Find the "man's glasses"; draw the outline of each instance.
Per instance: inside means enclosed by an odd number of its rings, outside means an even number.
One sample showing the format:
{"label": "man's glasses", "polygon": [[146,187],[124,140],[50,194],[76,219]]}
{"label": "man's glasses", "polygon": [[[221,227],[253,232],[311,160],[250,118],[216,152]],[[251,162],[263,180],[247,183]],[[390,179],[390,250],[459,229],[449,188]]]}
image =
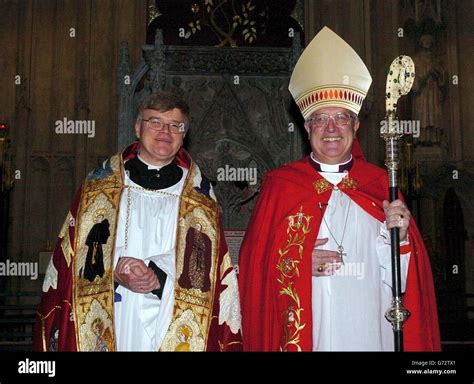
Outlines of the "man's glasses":
{"label": "man's glasses", "polygon": [[328,124],[330,119],[332,119],[337,127],[341,128],[345,128],[351,121],[354,117],[346,113],[341,112],[334,115],[322,114],[317,114],[307,119],[305,123],[308,123],[311,128],[325,128]]}
{"label": "man's glasses", "polygon": [[143,119],[143,118],[140,120],[147,122],[149,127],[154,130],[156,131],[160,131],[164,129],[166,128],[164,127],[169,127],[170,132],[175,134],[180,133],[184,133],[185,131],[185,124],[183,123],[167,123],[162,120],[162,119],[156,117],[152,117],[148,119]]}

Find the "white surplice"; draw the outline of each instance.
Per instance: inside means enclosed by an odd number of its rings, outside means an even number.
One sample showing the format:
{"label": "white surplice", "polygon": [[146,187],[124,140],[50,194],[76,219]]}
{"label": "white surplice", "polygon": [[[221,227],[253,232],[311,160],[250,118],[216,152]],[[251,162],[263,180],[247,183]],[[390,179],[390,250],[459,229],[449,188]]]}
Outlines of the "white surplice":
{"label": "white surplice", "polygon": [[[127,256],[142,259],[147,266],[151,260],[168,275],[167,277],[161,300],[155,295],[151,293],[145,294],[133,292],[124,287],[120,286],[116,289],[115,312],[115,329],[118,351],[158,351],[161,345],[171,321],[174,303],[175,263],[175,253],[177,222],[179,210],[179,195],[181,194],[188,171],[183,168],[183,176],[178,183],[168,188],[159,190],[169,194],[130,188],[125,188],[121,197],[114,263],[114,269],[117,264],[119,257]],[[125,250],[125,233],[128,193],[132,194],[128,229],[128,236],[127,246]],[[125,173],[125,185],[138,186]],[[148,164],[148,169],[159,168]]]}
{"label": "white surplice", "polygon": [[[312,277],[313,351],[393,351],[394,342],[391,324],[385,319],[384,314],[391,304],[391,262],[390,235],[385,223],[381,223],[367,213],[344,193],[336,188],[332,191],[317,238],[328,238],[329,242],[317,248],[336,251],[341,241],[344,249],[344,263],[334,276]],[[320,163],[323,177],[335,186],[339,183],[346,174],[338,172],[338,165],[328,165]],[[402,291],[405,290],[406,278],[410,255],[401,256]],[[347,224],[344,232],[346,217]]]}

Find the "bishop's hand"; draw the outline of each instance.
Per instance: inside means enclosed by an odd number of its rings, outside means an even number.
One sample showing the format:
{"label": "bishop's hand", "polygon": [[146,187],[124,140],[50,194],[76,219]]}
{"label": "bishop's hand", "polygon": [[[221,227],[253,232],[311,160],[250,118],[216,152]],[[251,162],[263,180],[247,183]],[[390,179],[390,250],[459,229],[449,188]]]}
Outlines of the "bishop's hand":
{"label": "bishop's hand", "polygon": [[404,202],[398,199],[390,203],[384,199],[383,203],[383,207],[385,214],[387,230],[388,229],[399,227],[400,241],[406,241],[407,237],[411,214]]}
{"label": "bishop's hand", "polygon": [[143,260],[131,257],[121,257],[114,271],[114,280],[121,285],[130,290],[137,293],[148,293],[161,287],[159,281],[153,270],[147,267]]}
{"label": "bishop's hand", "polygon": [[314,248],[312,252],[312,275],[317,277],[334,275],[337,270],[341,267],[342,259],[338,251],[325,250],[317,249],[317,247],[325,244],[328,242],[328,238],[324,238],[322,239],[317,239]]}

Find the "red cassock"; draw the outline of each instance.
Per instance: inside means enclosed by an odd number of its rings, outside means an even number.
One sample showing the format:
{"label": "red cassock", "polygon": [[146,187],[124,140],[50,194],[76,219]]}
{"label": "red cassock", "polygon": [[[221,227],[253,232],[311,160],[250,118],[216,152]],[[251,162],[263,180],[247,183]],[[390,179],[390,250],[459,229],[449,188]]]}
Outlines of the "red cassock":
{"label": "red cassock", "polygon": [[[252,215],[240,253],[239,266],[239,284],[241,301],[244,351],[309,351],[313,350],[312,321],[312,253],[324,212],[318,203],[327,204],[333,188],[311,165],[308,157],[272,171],[268,173],[263,183],[260,196]],[[411,254],[408,271],[406,290],[403,299],[404,306],[412,313],[404,326],[404,346],[406,351],[437,351],[441,350],[435,294],[429,259],[418,228],[412,218],[409,228]],[[388,199],[388,183],[386,171],[356,157],[348,176],[337,186],[366,212],[382,223],[385,219],[382,202]]]}

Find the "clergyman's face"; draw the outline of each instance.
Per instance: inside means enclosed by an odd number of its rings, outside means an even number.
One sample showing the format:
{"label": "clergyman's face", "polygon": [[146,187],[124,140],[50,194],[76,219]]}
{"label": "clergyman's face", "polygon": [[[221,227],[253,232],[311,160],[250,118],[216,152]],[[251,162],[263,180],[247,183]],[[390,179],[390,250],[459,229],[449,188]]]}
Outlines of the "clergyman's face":
{"label": "clergyman's face", "polygon": [[[184,132],[174,133],[170,132],[169,125],[158,131],[152,129],[147,122],[137,119],[135,126],[135,131],[141,145],[139,152],[141,158],[148,163],[155,165],[162,166],[166,165],[172,162],[177,153],[183,144]],[[151,109],[147,109],[143,111],[143,119],[147,120],[153,117],[159,118],[166,123],[173,123],[181,126],[185,121],[185,117],[179,109],[175,108],[165,112],[161,112]]]}
{"label": "clergyman's face", "polygon": [[[310,144],[315,158],[320,162],[328,164],[339,164],[349,160],[356,132],[359,127],[359,121],[352,118],[348,125],[340,127],[336,125],[333,119],[329,119],[327,126],[322,128],[313,127],[306,121],[305,128],[309,135]],[[325,114],[333,116],[339,113],[344,113],[350,116],[350,112],[346,109],[341,107],[325,107],[317,110],[310,115],[310,118],[320,114]]]}

